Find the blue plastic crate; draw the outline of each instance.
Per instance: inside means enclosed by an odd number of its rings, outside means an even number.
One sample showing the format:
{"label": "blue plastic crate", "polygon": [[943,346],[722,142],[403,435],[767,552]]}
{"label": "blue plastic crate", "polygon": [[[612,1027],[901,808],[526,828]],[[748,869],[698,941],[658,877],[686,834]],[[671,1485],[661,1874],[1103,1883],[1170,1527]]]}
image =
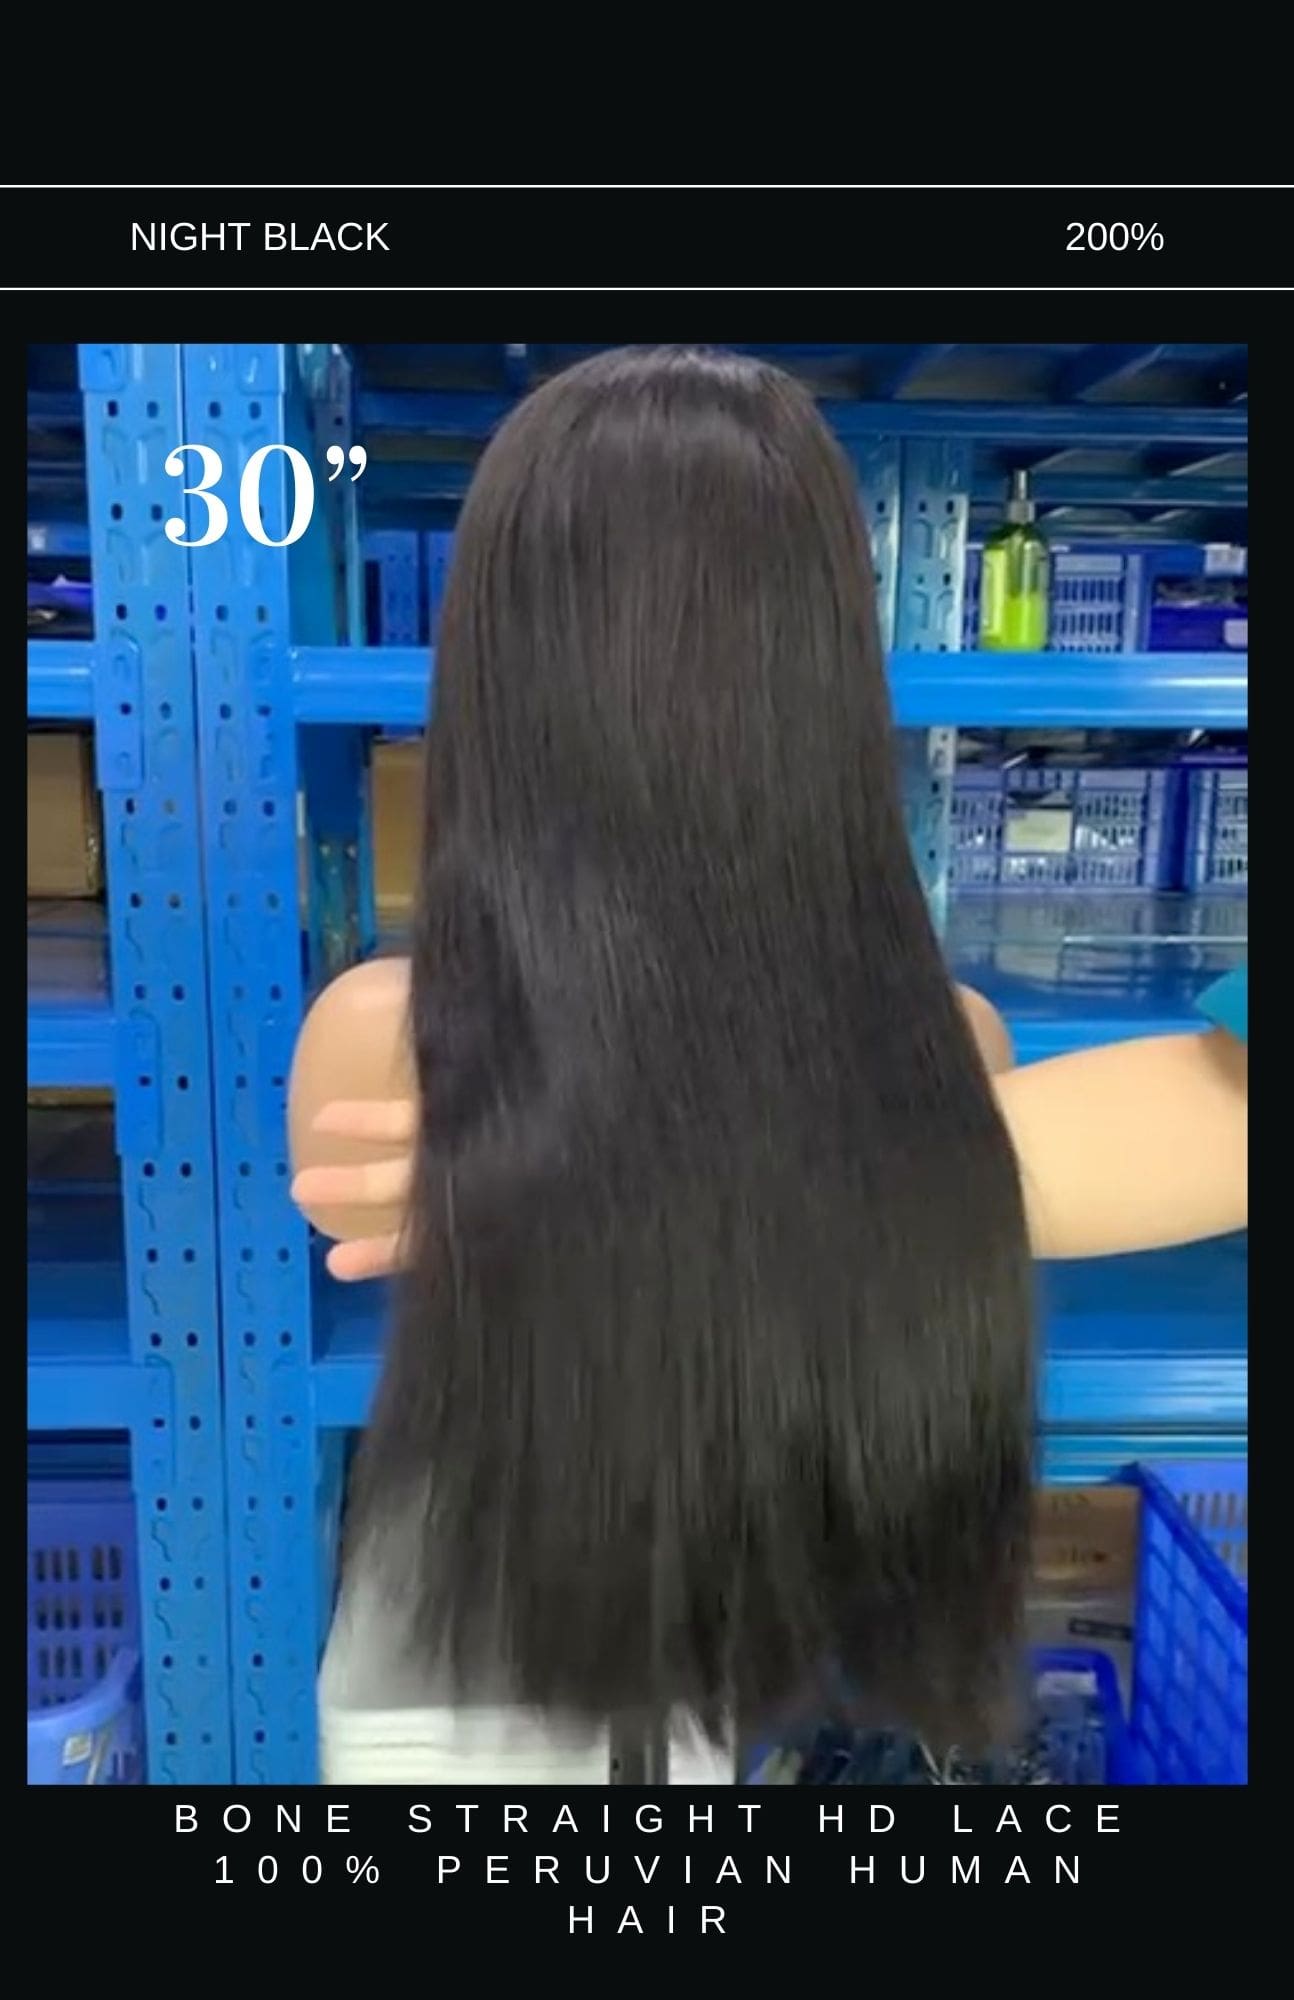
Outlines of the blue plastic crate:
{"label": "blue plastic crate", "polygon": [[1248,893],[1248,769],[1244,767],[1192,770],[1188,775],[1188,799],[1185,844],[1185,887],[1193,891],[1218,891]]}
{"label": "blue plastic crate", "polygon": [[1247,1784],[1247,1461],[1215,1461],[1137,1468],[1134,1476],[1143,1496],[1130,1725],[1127,1736],[1128,1780],[1142,1785]]}
{"label": "blue plastic crate", "polygon": [[131,1784],[143,1782],[143,1728],[140,1659],[140,1614],[133,1497],[124,1481],[72,1482],[36,1480],[28,1487],[28,1785]]}
{"label": "blue plastic crate", "polygon": [[954,890],[1008,890],[1071,889],[1153,891],[1175,888],[1181,835],[1182,774],[1174,769],[1079,769],[1024,766],[987,768],[970,766],[957,771],[952,798],[949,879]]}
{"label": "blue plastic crate", "polygon": [[746,1761],[751,1781],[847,1784],[1008,1783],[1207,1785],[1247,1783],[1247,1461],[1221,1459],[1131,1466],[1118,1479],[1140,1489],[1141,1507],[1130,1717],[1125,1721],[1113,1663],[1100,1651],[1068,1648],[1034,1652],[1036,1730],[1025,1751],[992,1757],[978,1770],[963,1769],[955,1755],[936,1766],[909,1734],[818,1729],[782,1750],[766,1745]]}
{"label": "blue plastic crate", "polygon": [[[1048,651],[1116,654],[1134,649],[1140,606],[1141,553],[1111,548],[1073,549],[1052,548]],[[982,549],[973,545],[967,547],[963,610],[963,649],[977,649]]]}

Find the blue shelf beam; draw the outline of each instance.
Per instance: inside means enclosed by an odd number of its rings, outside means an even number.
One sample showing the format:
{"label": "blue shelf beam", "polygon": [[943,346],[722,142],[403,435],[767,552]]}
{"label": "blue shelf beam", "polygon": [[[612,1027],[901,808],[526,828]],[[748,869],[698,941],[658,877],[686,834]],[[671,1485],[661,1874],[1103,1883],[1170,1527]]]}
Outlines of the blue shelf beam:
{"label": "blue shelf beam", "polygon": [[1128,381],[1165,358],[1168,351],[1164,345],[1126,344],[1122,345],[1095,345],[1084,350],[1063,372],[1059,386],[1059,401],[1079,400],[1098,388],[1103,390]]}
{"label": "blue shelf beam", "polygon": [[[1204,473],[1144,477],[1137,472],[1069,473],[1060,468],[1034,474],[1030,486],[1038,505],[1141,510],[1184,508],[1242,512],[1248,505],[1247,479],[1234,476],[1209,477]],[[472,466],[445,460],[381,460],[373,458],[366,476],[366,503],[386,508],[402,504],[447,504],[462,501],[471,483]],[[972,504],[1001,508],[1005,475],[980,471],[971,482]],[[1215,455],[1229,464],[1233,453]]]}
{"label": "blue shelf beam", "polygon": [[902,349],[877,371],[870,384],[871,393],[877,399],[889,399],[899,396],[936,364],[954,351],[954,343],[926,343]]}
{"label": "blue shelf beam", "polygon": [[[971,726],[1177,729],[1197,727],[1237,730],[1247,728],[1247,654],[1007,654],[971,652],[900,652],[890,655],[890,671],[897,721],[901,727]],[[292,653],[295,718],[301,723],[417,727],[426,720],[433,660],[426,649],[405,647],[297,647]]]}
{"label": "blue shelf beam", "polygon": [[27,394],[27,416],[29,424],[50,429],[56,428],[81,429],[85,420],[81,396],[74,391],[28,390]]}
{"label": "blue shelf beam", "polygon": [[91,1263],[64,1265],[35,1261],[28,1264],[27,1426],[30,1431],[136,1431],[149,1425],[154,1414],[166,1414],[170,1400],[165,1372],[132,1365],[123,1276],[119,1265]]}
{"label": "blue shelf beam", "polygon": [[90,553],[89,527],[80,522],[48,520],[28,521],[26,543],[28,557],[69,558],[86,558]]}
{"label": "blue shelf beam", "polygon": [[[1042,1430],[1244,1431],[1247,1421],[1247,1248],[1243,1238],[1167,1255],[1131,1258],[1096,1266],[1052,1266],[1044,1274],[1046,1332],[1040,1398]],[[317,1428],[356,1429],[364,1425],[376,1386],[387,1319],[385,1293],[366,1296],[337,1287],[316,1299],[317,1352],[313,1370],[314,1411]]]}
{"label": "blue shelf beam", "polygon": [[28,1186],[28,1311],[27,1420],[29,1430],[44,1433],[118,1431],[137,1435],[159,1418],[168,1425],[174,1414],[169,1372],[161,1361],[138,1365],[132,1353],[123,1252],[120,1192],[103,1180],[74,1185],[62,1179]]}
{"label": "blue shelf beam", "polygon": [[27,641],[27,715],[32,720],[89,721],[94,713],[94,679],[95,649],[92,641],[39,639]]}
{"label": "blue shelf beam", "polygon": [[[1034,498],[1042,506],[1080,506],[1105,509],[1155,509],[1186,508],[1242,511],[1247,508],[1247,478],[1176,475],[1143,477],[1136,473],[1068,473],[1059,469],[1035,474],[1030,482]],[[471,484],[471,466],[442,460],[374,461],[370,464],[368,499],[384,505],[423,502],[447,503],[462,500]],[[1004,484],[1002,475],[979,472],[972,481],[971,496],[975,505],[1001,506]],[[1232,454],[1218,455],[1230,462]]]}
{"label": "blue shelf beam", "polygon": [[[947,440],[984,440],[1006,445],[1169,445],[1247,449],[1247,407],[1162,408],[1132,404],[949,402],[938,400],[854,402],[831,397],[819,403],[823,414],[841,440],[882,436]],[[358,434],[424,432],[444,439],[483,440],[495,430],[516,403],[514,398],[479,392],[362,390],[357,401]]]}
{"label": "blue shelf beam", "polygon": [[899,723],[912,726],[953,722],[960,727],[1052,727],[1167,730],[1197,727],[1237,731],[1247,728],[1247,654],[1015,654],[970,652],[956,653],[897,653],[889,659],[893,697]]}
{"label": "blue shelf beam", "polygon": [[27,1016],[27,1080],[30,1089],[110,1089],[114,1083],[115,1030],[106,999],[101,1006],[47,1003],[29,998]]}
{"label": "blue shelf beam", "polygon": [[[1031,476],[1030,489],[1039,506],[1080,506],[1104,509],[1155,509],[1188,508],[1244,511],[1247,507],[1247,479],[1169,476],[1148,478],[1132,475],[1067,474],[1060,469]],[[1002,505],[1003,480],[978,477],[972,483],[972,500],[977,504]]]}
{"label": "blue shelf beam", "polygon": [[29,904],[27,947],[27,1040],[29,1089],[104,1089],[114,1085],[118,1039],[112,1012],[103,915],[95,905],[75,902]]}

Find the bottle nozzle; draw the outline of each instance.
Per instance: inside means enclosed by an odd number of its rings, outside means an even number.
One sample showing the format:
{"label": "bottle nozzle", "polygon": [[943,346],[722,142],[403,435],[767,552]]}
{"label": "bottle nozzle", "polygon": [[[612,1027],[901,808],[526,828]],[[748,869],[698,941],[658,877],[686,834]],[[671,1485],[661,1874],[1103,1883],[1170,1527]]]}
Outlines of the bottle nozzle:
{"label": "bottle nozzle", "polygon": [[1033,523],[1036,509],[1030,493],[1028,472],[1020,469],[1011,474],[1006,513],[1007,521],[1014,525]]}

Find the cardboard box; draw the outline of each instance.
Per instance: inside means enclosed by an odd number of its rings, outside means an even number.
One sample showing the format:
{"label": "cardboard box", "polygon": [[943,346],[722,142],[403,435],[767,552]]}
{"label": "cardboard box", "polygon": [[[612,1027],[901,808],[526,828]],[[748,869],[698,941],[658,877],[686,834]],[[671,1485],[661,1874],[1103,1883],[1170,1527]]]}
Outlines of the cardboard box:
{"label": "cardboard box", "polygon": [[[370,832],[376,914],[380,927],[404,926],[410,918],[417,879],[422,832],[422,783],[423,741],[419,738],[374,742],[371,753],[369,776]],[[297,796],[299,906],[302,924],[308,923],[309,859],[304,795]]]}
{"label": "cardboard box", "polygon": [[98,896],[102,887],[102,840],[99,802],[94,780],[92,743],[88,734],[70,731],[32,731],[27,737],[27,892],[29,897],[86,898]]}
{"label": "cardboard box", "polygon": [[1133,1486],[1105,1485],[1089,1487],[1052,1487],[1039,1490],[1035,1498],[1033,1579],[1040,1590],[1065,1594],[1131,1589],[1135,1582],[1139,1541],[1140,1493]]}
{"label": "cardboard box", "polygon": [[419,739],[375,743],[371,763],[372,839],[375,901],[379,924],[408,920],[411,911],[417,878],[423,824],[422,801],[423,740]]}
{"label": "cardboard box", "polygon": [[1105,1485],[1093,1487],[1058,1487],[1042,1489],[1036,1494],[1032,1580],[1027,1611],[1028,1638],[1032,1645],[1053,1648],[1078,1647],[1105,1653],[1116,1670],[1126,1708],[1130,1694],[1141,1505],[1140,1491],[1132,1486]]}

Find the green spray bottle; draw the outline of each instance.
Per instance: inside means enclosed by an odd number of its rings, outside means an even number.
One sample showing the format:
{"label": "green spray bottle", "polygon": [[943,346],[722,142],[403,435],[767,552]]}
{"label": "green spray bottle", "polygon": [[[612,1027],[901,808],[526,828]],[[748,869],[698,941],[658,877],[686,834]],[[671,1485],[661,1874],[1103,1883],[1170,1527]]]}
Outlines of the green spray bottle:
{"label": "green spray bottle", "polygon": [[985,543],[981,569],[979,628],[979,646],[986,650],[1029,652],[1044,650],[1047,643],[1049,599],[1049,559],[1046,541],[1035,524],[1035,505],[1030,495],[1028,473],[1017,470],[1012,476],[1004,523]]}

